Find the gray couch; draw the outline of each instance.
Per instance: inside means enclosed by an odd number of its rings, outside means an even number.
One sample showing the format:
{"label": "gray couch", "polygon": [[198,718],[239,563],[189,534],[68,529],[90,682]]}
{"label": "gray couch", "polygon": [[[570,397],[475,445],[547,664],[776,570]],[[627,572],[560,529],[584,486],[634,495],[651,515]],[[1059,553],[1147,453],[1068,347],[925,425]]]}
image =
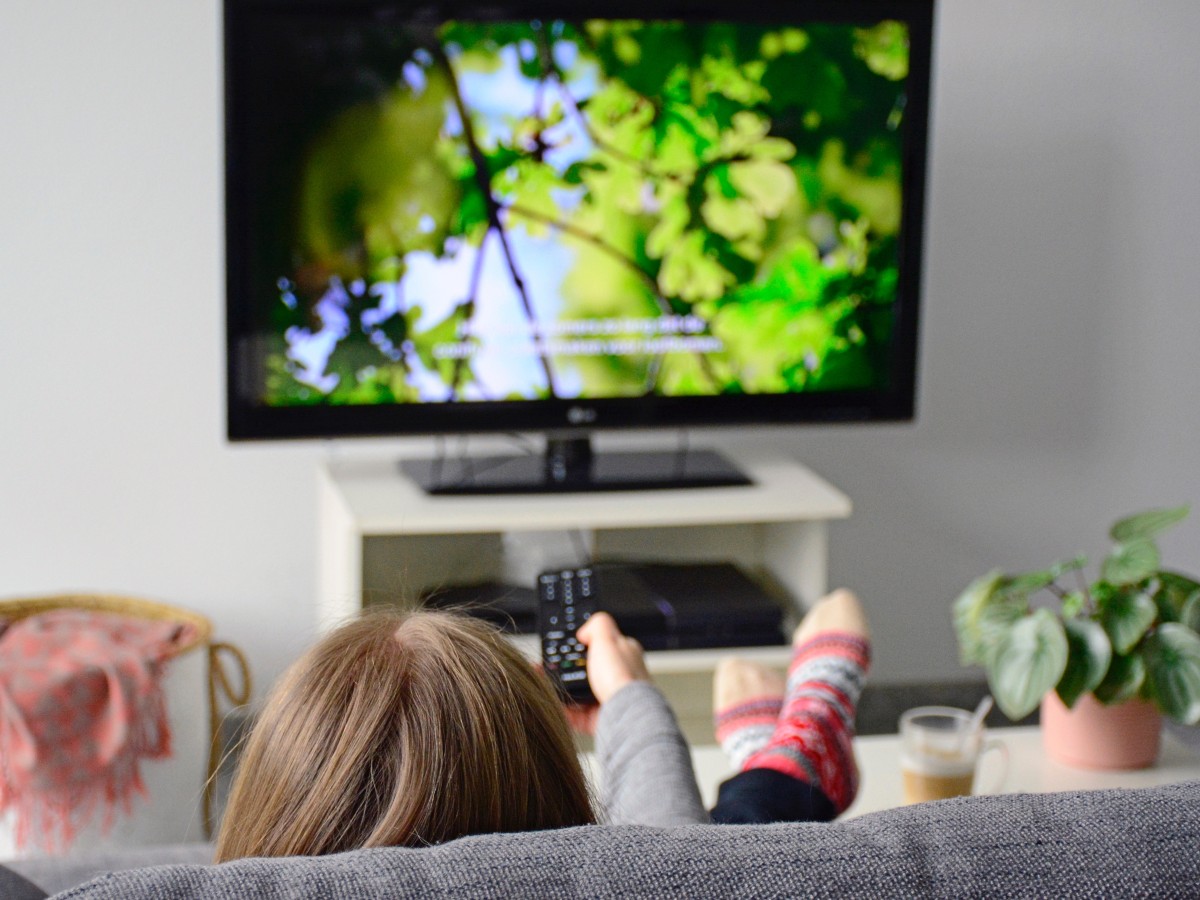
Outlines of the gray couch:
{"label": "gray couch", "polygon": [[[69,890],[60,896],[72,900],[138,900],[138,898],[229,900],[240,897],[341,899],[378,897],[1111,897],[1200,898],[1200,782],[1137,790],[973,797],[895,809],[826,825],[644,827],[584,827],[537,833],[474,836],[427,849],[374,848],[329,857],[237,861],[216,867],[196,863],[118,871]],[[33,882],[50,877],[35,860],[12,865]],[[146,862],[145,853],[204,853],[203,847],[142,852],[142,857],[107,863]]]}

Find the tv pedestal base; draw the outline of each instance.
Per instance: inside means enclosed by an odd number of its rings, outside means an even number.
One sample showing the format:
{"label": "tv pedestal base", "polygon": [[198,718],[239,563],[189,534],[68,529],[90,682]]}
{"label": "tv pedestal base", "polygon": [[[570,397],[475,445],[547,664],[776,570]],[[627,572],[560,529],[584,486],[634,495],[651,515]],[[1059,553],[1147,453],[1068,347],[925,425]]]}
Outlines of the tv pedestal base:
{"label": "tv pedestal base", "polygon": [[684,448],[674,451],[608,452],[594,453],[587,437],[567,439],[550,439],[544,455],[472,457],[442,457],[401,460],[400,469],[430,495],[469,495],[661,490],[748,485],[751,479],[717,452]]}

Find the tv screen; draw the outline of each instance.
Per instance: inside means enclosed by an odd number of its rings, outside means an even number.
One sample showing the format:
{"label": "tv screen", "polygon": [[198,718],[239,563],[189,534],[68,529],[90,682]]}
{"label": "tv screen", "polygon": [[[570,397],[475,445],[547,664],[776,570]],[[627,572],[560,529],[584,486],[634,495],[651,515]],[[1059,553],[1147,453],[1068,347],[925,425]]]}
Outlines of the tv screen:
{"label": "tv screen", "polygon": [[226,0],[228,428],[234,439],[854,420],[905,419],[913,415],[933,0],[691,4],[495,3],[481,6],[311,0]]}

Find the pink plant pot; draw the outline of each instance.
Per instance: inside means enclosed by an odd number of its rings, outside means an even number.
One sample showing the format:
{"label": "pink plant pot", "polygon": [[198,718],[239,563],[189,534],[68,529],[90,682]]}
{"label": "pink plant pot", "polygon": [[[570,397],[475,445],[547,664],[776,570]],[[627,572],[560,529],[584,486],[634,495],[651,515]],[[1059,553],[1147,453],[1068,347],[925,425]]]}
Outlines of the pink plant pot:
{"label": "pink plant pot", "polygon": [[1084,768],[1114,770],[1147,768],[1156,762],[1160,748],[1162,723],[1161,715],[1153,705],[1143,700],[1131,700],[1112,706],[1104,706],[1090,694],[1081,697],[1070,710],[1066,707],[1055,692],[1051,691],[1043,700],[1041,706],[1041,725],[1045,750],[1051,758],[1066,765]]}

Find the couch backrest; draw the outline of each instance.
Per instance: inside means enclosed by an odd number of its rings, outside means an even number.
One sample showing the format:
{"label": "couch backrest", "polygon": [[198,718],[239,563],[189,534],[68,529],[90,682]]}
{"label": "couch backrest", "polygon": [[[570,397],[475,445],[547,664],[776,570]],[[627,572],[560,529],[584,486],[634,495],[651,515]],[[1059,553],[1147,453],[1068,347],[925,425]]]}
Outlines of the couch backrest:
{"label": "couch backrest", "polygon": [[58,896],[75,900],[288,898],[313,897],[336,900],[376,897],[713,897],[1072,896],[1196,897],[1200,888],[1200,781],[1150,789],[966,798],[897,809],[830,824],[754,826],[616,827],[593,826],[544,832],[476,836],[425,849],[384,848],[309,859],[241,860],[219,866],[170,866],[114,873]]}

